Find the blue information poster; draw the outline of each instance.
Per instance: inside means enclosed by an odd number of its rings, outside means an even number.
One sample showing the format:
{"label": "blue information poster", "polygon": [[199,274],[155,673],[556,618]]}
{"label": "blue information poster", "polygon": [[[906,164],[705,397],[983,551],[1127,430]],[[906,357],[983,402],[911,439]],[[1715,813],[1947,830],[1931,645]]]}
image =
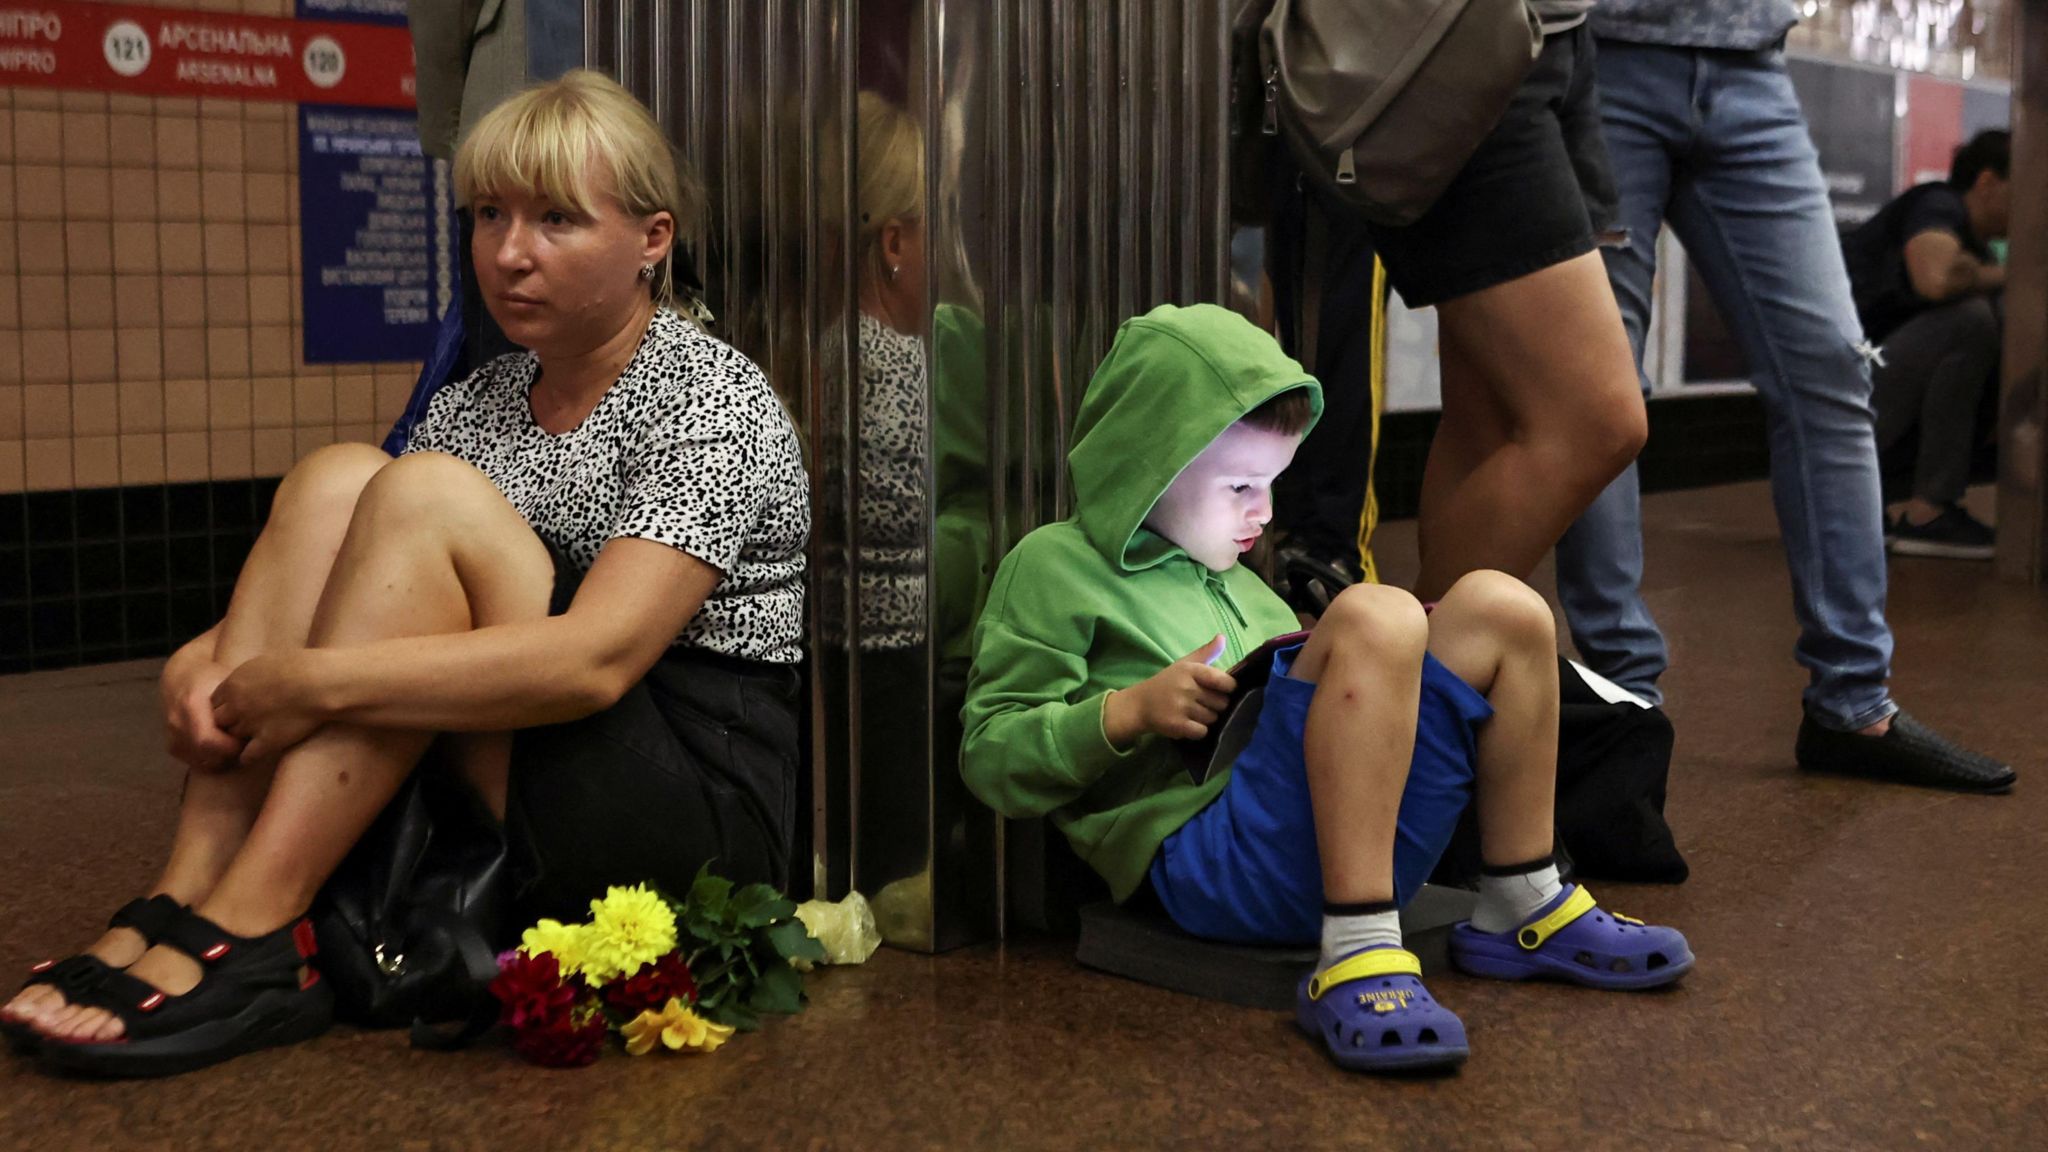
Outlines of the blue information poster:
{"label": "blue information poster", "polygon": [[381,24],[402,26],[407,23],[406,0],[297,0],[296,17],[303,20],[323,20]]}
{"label": "blue information poster", "polygon": [[421,360],[431,352],[438,320],[452,301],[454,246],[448,166],[421,153],[414,114],[345,107],[299,106],[299,179],[305,363],[329,363]]}

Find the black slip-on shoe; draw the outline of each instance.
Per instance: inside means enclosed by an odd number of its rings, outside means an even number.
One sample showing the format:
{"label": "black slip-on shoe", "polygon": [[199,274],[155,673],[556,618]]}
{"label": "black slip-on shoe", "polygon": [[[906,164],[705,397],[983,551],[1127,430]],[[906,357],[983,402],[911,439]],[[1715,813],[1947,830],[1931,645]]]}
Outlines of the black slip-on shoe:
{"label": "black slip-on shoe", "polygon": [[1901,711],[1894,716],[1888,733],[1876,737],[1827,729],[1808,715],[1798,733],[1795,755],[1801,769],[1963,792],[1993,794],[2009,792],[2017,777],[2011,766],[1956,745]]}

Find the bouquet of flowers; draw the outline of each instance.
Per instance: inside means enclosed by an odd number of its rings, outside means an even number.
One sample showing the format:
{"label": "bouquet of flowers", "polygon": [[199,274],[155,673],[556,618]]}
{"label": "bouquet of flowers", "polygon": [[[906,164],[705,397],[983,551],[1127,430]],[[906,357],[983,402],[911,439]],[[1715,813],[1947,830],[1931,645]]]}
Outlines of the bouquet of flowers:
{"label": "bouquet of flowers", "polygon": [[764,883],[735,888],[730,881],[710,874],[708,864],[696,877],[687,897],[679,901],[643,885],[611,888],[603,898],[591,901],[591,920],[573,925],[545,919],[525,932],[519,947],[500,956],[500,972],[489,988],[502,1007],[500,1020],[512,1029],[514,1049],[534,1064],[576,1068],[596,1061],[610,1033],[617,1031],[630,1055],[661,1049],[712,1052],[738,1031],[753,1031],[766,1014],[793,1014],[803,1007],[803,968],[825,958],[825,950],[796,916],[796,905]]}

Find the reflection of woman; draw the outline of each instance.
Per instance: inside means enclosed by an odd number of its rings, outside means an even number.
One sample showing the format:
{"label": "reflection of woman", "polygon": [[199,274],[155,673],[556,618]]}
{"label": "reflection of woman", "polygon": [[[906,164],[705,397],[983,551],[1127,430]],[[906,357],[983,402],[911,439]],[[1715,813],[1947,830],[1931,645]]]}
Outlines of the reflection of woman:
{"label": "reflection of woman", "polygon": [[870,91],[859,94],[858,136],[857,235],[860,394],[858,596],[862,651],[905,649],[922,643],[926,631],[925,464],[927,457],[928,394],[925,344],[928,310],[922,210],[924,175],[921,133],[907,113]]}
{"label": "reflection of woman", "polygon": [[786,880],[797,750],[796,678],[809,503],[794,430],[756,367],[668,310],[672,241],[696,209],[652,117],[613,81],[577,71],[512,99],[482,120],[457,154],[457,194],[475,213],[474,269],[492,316],[527,352],[502,357],[438,393],[399,460],[359,444],[309,455],[286,477],[221,623],[172,657],[162,679],[172,753],[189,769],[171,858],[150,899],[129,905],[90,951],[49,967],[7,1007],[9,1031],[63,1066],[113,1075],[176,1072],[320,1033],[332,1014],[304,914],[325,880],[435,740],[505,822],[536,910],[559,914],[609,884],[649,881],[680,892],[707,858],[738,880]]}
{"label": "reflection of woman", "polygon": [[909,926],[921,918],[894,915],[906,879],[925,866],[925,836],[888,834],[889,829],[909,830],[904,813],[925,810],[930,786],[926,751],[928,651],[927,511],[929,409],[926,333],[929,329],[923,210],[924,175],[922,133],[909,114],[872,91],[862,91],[858,99],[855,256],[857,266],[859,419],[856,565],[862,711],[858,826],[863,830],[853,884],[875,894],[885,936],[899,943],[929,943]]}

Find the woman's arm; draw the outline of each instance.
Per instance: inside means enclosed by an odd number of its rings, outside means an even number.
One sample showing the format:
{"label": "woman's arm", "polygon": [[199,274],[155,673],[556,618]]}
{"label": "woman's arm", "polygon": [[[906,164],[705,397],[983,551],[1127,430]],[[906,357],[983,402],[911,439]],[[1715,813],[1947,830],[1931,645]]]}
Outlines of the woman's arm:
{"label": "woman's arm", "polygon": [[243,665],[214,697],[223,725],[252,735],[245,760],[273,758],[325,723],[339,721],[372,726],[437,731],[497,731],[566,721],[591,714],[615,702],[646,673],[696,614],[722,577],[717,569],[673,547],[634,537],[608,541],[564,615],[443,635],[396,638],[343,648],[311,649],[257,658]]}

